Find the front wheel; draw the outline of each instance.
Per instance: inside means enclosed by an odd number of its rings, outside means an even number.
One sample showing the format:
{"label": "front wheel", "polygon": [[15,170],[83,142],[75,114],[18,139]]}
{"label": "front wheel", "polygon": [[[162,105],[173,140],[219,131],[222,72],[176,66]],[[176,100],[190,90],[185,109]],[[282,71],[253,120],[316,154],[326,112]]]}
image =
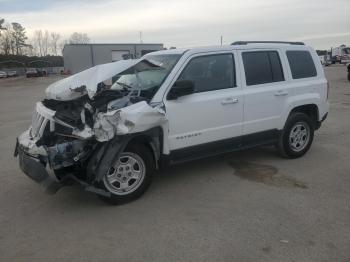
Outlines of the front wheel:
{"label": "front wheel", "polygon": [[308,151],[311,146],[313,140],[314,134],[314,126],[309,116],[303,113],[292,113],[289,117],[281,134],[279,138],[278,147],[279,152],[285,157],[290,158],[297,158],[302,156]]}
{"label": "front wheel", "polygon": [[111,193],[111,197],[100,197],[105,201],[112,204],[123,204],[136,199],[142,195],[148,188],[152,180],[152,176],[155,170],[152,155],[149,149],[145,146],[141,144],[135,144],[127,147],[124,151],[112,165],[104,176],[101,185],[102,188]]}

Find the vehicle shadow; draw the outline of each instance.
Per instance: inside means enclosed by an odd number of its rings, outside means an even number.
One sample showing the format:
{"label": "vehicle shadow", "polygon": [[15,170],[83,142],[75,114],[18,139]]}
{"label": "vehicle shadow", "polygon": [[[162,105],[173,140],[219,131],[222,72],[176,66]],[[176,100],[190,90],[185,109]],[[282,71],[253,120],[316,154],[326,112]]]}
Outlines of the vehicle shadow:
{"label": "vehicle shadow", "polygon": [[[234,173],[229,161],[233,160],[238,161],[253,162],[272,161],[275,159],[281,158],[274,147],[261,147],[259,148],[249,149],[225,154],[170,166],[158,171],[155,175],[151,186],[146,194],[136,201],[126,204],[130,206],[150,205],[153,200],[159,200],[159,193],[176,192],[181,184],[185,184],[189,185],[194,184],[199,181],[202,184],[221,176],[224,170]],[[79,185],[72,185],[61,189],[51,198],[50,202],[58,207],[62,204],[64,208],[73,209],[98,208],[105,207],[110,205],[103,202],[95,195],[85,191]]]}
{"label": "vehicle shadow", "polygon": [[[192,178],[199,177],[205,173],[208,175],[215,175],[219,177],[220,173],[216,173],[217,170],[222,170],[226,168],[230,168],[231,169],[230,165],[231,161],[240,162],[240,161],[249,162],[253,162],[272,161],[278,159],[282,159],[275,148],[276,147],[270,146],[264,146],[266,147],[261,147],[233,152],[220,155],[192,161],[174,165],[166,168],[157,172],[154,181],[154,187],[161,187],[170,184],[175,181],[184,180],[188,181]],[[208,170],[210,172],[203,172]]]}

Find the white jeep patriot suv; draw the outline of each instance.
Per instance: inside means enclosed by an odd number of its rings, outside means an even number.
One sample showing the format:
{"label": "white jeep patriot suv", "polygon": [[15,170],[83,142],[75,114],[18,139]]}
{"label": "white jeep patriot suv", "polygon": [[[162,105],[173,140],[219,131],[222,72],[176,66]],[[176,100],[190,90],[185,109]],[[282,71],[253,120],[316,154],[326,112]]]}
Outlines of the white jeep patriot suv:
{"label": "white jeep patriot suv", "polygon": [[88,191],[93,192],[112,203],[119,204],[135,199],[143,194],[150,184],[154,171],[165,164],[171,164],[261,145],[275,145],[284,157],[296,158],[305,154],[311,146],[315,130],[320,127],[328,112],[328,84],[316,51],[300,42],[246,42],[240,41],[228,46],[167,50],[150,53],[137,60],[125,60],[93,67],[52,84],[46,89],[46,98],[36,104],[31,127],[18,137],[15,152],[23,172],[42,186],[46,192],[53,193],[73,179]]}

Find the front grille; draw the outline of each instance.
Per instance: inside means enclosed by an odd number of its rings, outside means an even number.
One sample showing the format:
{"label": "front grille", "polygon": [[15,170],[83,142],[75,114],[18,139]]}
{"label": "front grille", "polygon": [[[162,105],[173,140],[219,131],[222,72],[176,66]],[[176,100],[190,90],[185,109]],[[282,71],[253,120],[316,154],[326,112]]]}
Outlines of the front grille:
{"label": "front grille", "polygon": [[47,108],[40,102],[36,103],[36,107],[32,117],[31,134],[32,138],[36,138],[38,139],[43,136],[45,129],[48,124],[50,125],[50,131],[54,131],[54,121],[53,119],[55,112]]}

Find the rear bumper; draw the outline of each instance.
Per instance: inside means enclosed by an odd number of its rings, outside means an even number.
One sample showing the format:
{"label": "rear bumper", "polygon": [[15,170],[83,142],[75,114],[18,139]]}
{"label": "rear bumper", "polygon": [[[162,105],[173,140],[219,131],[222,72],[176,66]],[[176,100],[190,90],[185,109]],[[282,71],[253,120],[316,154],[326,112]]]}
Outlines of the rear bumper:
{"label": "rear bumper", "polygon": [[18,138],[16,142],[15,153],[14,152],[15,157],[18,156],[20,169],[30,178],[40,185],[43,190],[47,193],[52,194],[56,193],[63,185],[57,180],[54,174],[50,175],[46,168],[47,165],[46,156],[42,154],[36,153],[42,151],[40,148],[36,147],[35,143],[30,139],[28,130]]}

